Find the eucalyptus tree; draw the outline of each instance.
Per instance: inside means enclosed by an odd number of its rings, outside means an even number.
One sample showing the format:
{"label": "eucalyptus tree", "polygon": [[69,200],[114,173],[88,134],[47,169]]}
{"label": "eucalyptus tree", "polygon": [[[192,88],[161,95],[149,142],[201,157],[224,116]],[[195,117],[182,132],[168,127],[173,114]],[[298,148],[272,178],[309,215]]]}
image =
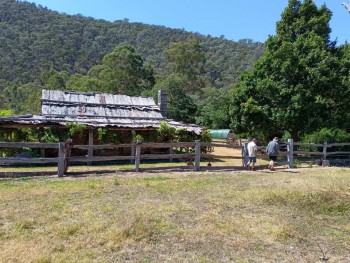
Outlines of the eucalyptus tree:
{"label": "eucalyptus tree", "polygon": [[168,50],[164,51],[164,55],[167,60],[167,66],[171,74],[174,74],[183,79],[187,83],[183,88],[188,92],[195,93],[200,91],[205,86],[205,82],[203,76],[205,72],[204,66],[206,61],[205,54],[204,50],[200,43],[198,39],[192,38],[185,42],[175,42],[171,44]]}
{"label": "eucalyptus tree", "polygon": [[128,45],[124,45],[116,48],[110,53],[104,56],[102,63],[103,64],[92,67],[87,74],[91,78],[99,79],[102,83],[101,88],[102,86],[103,91],[128,95],[141,95],[142,92],[146,90],[151,90],[155,83],[153,75],[153,69],[149,65],[145,65],[143,60],[140,55],[135,52],[134,48]]}
{"label": "eucalyptus tree", "polygon": [[195,99],[193,95],[188,94],[185,89],[187,82],[180,76],[176,74],[172,74],[165,79],[159,82],[155,85],[154,90],[162,89],[166,89],[168,93],[168,106],[167,117],[173,119],[177,121],[182,121],[188,123],[194,123],[197,110],[197,107]]}
{"label": "eucalyptus tree", "polygon": [[233,97],[231,107],[232,127],[237,132],[246,132],[259,135],[266,138],[274,134],[288,131],[295,140],[305,133],[312,132],[321,128],[340,125],[346,99],[344,95],[349,93],[347,87],[342,80],[342,66],[341,55],[335,42],[330,41],[330,34],[331,30],[329,23],[332,14],[324,4],[319,9],[312,0],[306,0],[302,2],[297,0],[289,0],[288,5],[282,14],[281,19],[277,24],[275,36],[270,36],[266,42],[266,51],[251,70],[244,73]]}
{"label": "eucalyptus tree", "polygon": [[215,88],[208,88],[204,89],[204,93],[202,97],[198,102],[198,110],[196,116],[196,123],[213,129],[225,129],[229,128],[230,124],[229,108],[230,102],[230,98],[229,93],[230,95],[232,91],[228,88],[223,87],[219,89]]}
{"label": "eucalyptus tree", "polygon": [[167,61],[167,65],[168,75],[159,77],[154,89],[166,89],[168,92],[168,117],[178,121],[182,121],[190,123],[195,122],[195,117],[197,110],[196,100],[201,90],[205,87],[205,82],[203,76],[205,60],[205,53],[198,39],[192,38],[184,42],[175,42],[170,45],[169,49],[165,50],[163,54]]}

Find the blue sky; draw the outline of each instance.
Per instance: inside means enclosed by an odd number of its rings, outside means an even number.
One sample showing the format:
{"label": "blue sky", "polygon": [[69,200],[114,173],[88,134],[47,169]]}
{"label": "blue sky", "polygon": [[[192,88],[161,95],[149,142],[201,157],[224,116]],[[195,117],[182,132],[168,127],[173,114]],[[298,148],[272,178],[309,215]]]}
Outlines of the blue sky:
{"label": "blue sky", "polygon": [[[147,24],[160,25],[172,28],[178,28],[193,32],[197,32],[204,35],[211,35],[217,37],[223,36],[227,39],[236,41],[240,39],[251,39],[255,41],[263,42],[267,39],[268,35],[275,35],[275,30],[276,22],[280,20],[282,12],[288,4],[288,0],[34,0],[28,0],[28,2],[33,2],[47,7],[52,10],[69,14],[80,14],[84,16],[111,21],[120,20],[127,18],[131,22],[141,22]],[[338,39],[338,44],[342,44],[346,41],[350,42],[350,15],[347,11],[341,4],[344,0],[314,0],[317,6],[321,6],[324,2],[333,14],[330,24],[332,29],[331,40]]]}

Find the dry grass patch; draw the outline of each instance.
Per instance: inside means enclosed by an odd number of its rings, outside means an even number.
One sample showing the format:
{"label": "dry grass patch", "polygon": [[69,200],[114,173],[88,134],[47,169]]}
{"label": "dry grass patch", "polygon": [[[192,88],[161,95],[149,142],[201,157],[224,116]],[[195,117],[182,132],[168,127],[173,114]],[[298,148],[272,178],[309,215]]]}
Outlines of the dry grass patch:
{"label": "dry grass patch", "polygon": [[281,171],[276,173],[265,171],[259,172],[147,173],[121,173],[102,176],[93,175],[85,177],[65,178],[8,179],[0,181],[0,248],[0,262],[270,262],[350,262],[350,225],[348,221],[350,214],[350,173],[348,169],[326,168]]}

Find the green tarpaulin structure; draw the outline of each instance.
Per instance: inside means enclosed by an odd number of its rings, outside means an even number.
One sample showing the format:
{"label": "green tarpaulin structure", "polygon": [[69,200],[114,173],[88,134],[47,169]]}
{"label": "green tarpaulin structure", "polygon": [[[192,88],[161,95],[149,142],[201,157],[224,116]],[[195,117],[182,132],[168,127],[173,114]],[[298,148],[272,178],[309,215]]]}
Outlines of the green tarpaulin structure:
{"label": "green tarpaulin structure", "polygon": [[230,129],[209,129],[209,133],[210,133],[212,139],[226,139],[228,134],[230,133]]}

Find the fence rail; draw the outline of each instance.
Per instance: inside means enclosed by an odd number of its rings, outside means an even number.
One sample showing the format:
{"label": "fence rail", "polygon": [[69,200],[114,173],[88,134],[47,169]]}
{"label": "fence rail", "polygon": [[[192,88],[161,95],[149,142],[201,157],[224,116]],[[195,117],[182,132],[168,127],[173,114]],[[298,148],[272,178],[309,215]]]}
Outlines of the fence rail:
{"label": "fence rail", "polygon": [[[67,143],[34,143],[12,142],[0,142],[0,153],[2,148],[21,148],[44,149],[58,149],[58,156],[51,158],[25,158],[21,156],[5,158],[0,156],[0,164],[38,164],[57,163],[58,169],[58,176],[62,176],[68,171],[69,162],[85,162],[87,163],[96,162],[129,160],[134,163],[136,172],[140,171],[140,166],[141,160],[152,160],[177,159],[190,160],[194,162],[193,169],[196,171],[200,170],[200,164],[201,158],[212,159],[216,158],[227,159],[241,159],[244,167],[248,161],[247,148],[247,141],[241,146],[237,146],[230,144],[225,144],[195,141],[193,142],[147,143],[138,142],[130,144],[120,144],[116,145],[112,144],[96,145],[74,145]],[[324,162],[328,156],[341,155],[350,155],[349,151],[326,152],[328,148],[335,147],[350,146],[350,143],[338,143],[328,144],[326,141],[324,144],[304,143],[296,143],[290,138],[288,142],[282,145],[287,147],[286,151],[281,151],[279,155],[287,158],[288,167],[293,167],[293,161],[295,156],[315,156],[320,157]],[[123,155],[117,156],[94,156],[90,154],[86,156],[70,156],[71,149],[77,149],[89,151],[93,150],[112,149],[117,149],[119,148],[131,148],[131,155],[127,156]],[[237,156],[225,155],[215,155],[208,153],[201,153],[201,147],[223,147],[241,150],[241,154]],[[169,153],[165,154],[142,154],[142,148],[169,149]],[[317,147],[323,151],[309,151],[297,150],[298,146],[307,147]],[[174,149],[182,149],[189,148],[192,152],[178,153],[174,153]],[[267,146],[259,146],[258,148],[262,153],[259,155],[262,157],[267,156],[264,151]]]}
{"label": "fence rail", "polygon": [[43,148],[47,149],[48,148],[58,148],[58,144],[60,143],[33,143],[15,142],[0,142],[0,148]]}
{"label": "fence rail", "polygon": [[0,158],[0,165],[1,163],[22,164],[41,164],[56,163],[58,162],[58,158],[25,158],[15,157],[11,158]]}
{"label": "fence rail", "polygon": [[[13,164],[41,164],[58,163],[58,159],[57,157],[51,158],[29,158],[21,156],[16,156],[18,157],[7,157],[9,158],[0,157],[0,164],[2,163]],[[12,149],[19,148],[43,149],[59,149],[59,143],[33,143],[13,142],[0,142],[0,154],[2,148],[8,148]]]}

